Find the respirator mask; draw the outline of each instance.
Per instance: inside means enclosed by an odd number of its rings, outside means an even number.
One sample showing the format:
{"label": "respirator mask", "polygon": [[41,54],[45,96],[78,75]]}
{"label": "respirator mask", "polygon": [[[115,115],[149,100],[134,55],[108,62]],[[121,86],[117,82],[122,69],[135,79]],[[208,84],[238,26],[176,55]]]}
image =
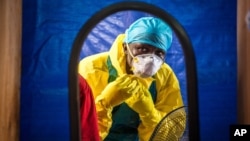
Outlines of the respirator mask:
{"label": "respirator mask", "polygon": [[160,68],[163,63],[163,59],[158,56],[154,54],[143,54],[135,56],[131,53],[130,49],[127,43],[126,42],[127,48],[127,49],[129,53],[132,57],[133,58],[132,62],[132,66],[131,68],[134,74],[135,75],[144,78],[150,77],[154,75]]}

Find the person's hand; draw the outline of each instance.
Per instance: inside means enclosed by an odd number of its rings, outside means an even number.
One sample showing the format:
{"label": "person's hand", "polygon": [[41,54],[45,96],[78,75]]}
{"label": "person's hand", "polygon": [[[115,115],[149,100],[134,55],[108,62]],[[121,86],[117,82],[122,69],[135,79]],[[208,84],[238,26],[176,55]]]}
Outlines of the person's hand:
{"label": "person's hand", "polygon": [[136,86],[139,88],[139,89],[136,94],[135,94],[126,100],[126,102],[128,105],[130,107],[139,114],[143,116],[145,116],[153,111],[154,107],[153,99],[152,98],[150,93],[146,88],[144,83],[143,85],[143,81],[139,80],[137,80],[139,85]]}
{"label": "person's hand", "polygon": [[132,95],[132,96],[125,101],[131,109],[138,113],[143,125],[149,127],[153,127],[161,120],[161,116],[159,111],[156,109],[151,95],[146,86],[145,88],[146,83],[143,82],[146,82],[140,79],[142,78],[140,78],[137,80],[139,85],[136,87],[139,87],[139,89],[137,93]]}
{"label": "person's hand", "polygon": [[134,76],[130,75],[125,75],[118,77],[116,80],[108,84],[99,96],[97,96],[95,102],[100,104],[104,106],[104,107],[108,109],[118,105],[125,101],[128,98],[133,94],[137,93],[139,89],[139,87],[137,87],[138,83],[139,82],[134,79]]}

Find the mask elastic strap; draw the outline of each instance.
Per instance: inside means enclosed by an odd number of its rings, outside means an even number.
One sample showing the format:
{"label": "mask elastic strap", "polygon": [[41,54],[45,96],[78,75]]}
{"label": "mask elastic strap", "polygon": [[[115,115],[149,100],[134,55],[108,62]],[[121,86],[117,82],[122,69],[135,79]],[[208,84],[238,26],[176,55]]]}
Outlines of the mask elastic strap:
{"label": "mask elastic strap", "polygon": [[127,42],[126,43],[127,49],[129,53],[132,57],[132,58],[136,58],[135,57],[132,53]]}
{"label": "mask elastic strap", "polygon": [[[132,53],[127,42],[126,43],[127,49],[129,53],[135,62],[136,59],[137,60],[137,59]],[[135,69],[133,66],[129,69],[132,71]],[[136,62],[137,62],[137,61],[136,61]]]}

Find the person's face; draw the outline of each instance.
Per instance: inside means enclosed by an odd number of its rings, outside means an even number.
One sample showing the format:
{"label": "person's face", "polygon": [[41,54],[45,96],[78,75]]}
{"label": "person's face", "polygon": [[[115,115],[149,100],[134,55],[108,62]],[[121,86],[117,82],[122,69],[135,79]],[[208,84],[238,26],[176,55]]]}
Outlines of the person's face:
{"label": "person's face", "polygon": [[[134,56],[145,54],[154,54],[158,56],[164,60],[165,56],[165,52],[162,50],[153,46],[147,44],[137,43],[130,43],[129,45],[128,43],[131,52],[133,55]],[[127,43],[123,43],[124,52],[125,52],[127,59],[126,58],[127,62],[127,64],[130,68],[132,66],[132,62],[133,58],[130,54],[127,48],[128,48],[126,44]]]}

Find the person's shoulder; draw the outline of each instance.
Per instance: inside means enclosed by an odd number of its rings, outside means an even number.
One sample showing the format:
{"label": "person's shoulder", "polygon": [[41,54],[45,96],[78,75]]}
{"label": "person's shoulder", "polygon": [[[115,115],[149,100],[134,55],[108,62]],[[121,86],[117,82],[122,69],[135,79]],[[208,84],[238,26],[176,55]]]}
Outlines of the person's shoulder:
{"label": "person's shoulder", "polygon": [[108,54],[108,52],[103,52],[101,53],[90,55],[86,57],[79,61],[82,62],[93,61],[107,58]]}
{"label": "person's shoulder", "polygon": [[161,67],[156,74],[156,76],[160,79],[161,78],[165,79],[170,78],[168,77],[174,74],[174,73],[173,69],[166,63],[164,63]]}
{"label": "person's shoulder", "polygon": [[106,63],[108,56],[108,52],[102,52],[104,53],[100,53],[92,55],[86,57],[81,60],[80,59],[79,66],[79,67],[94,68],[103,68],[103,67]]}
{"label": "person's shoulder", "polygon": [[168,84],[176,81],[176,80],[179,81],[176,78],[175,72],[173,70],[168,64],[164,63],[158,71],[155,76],[156,81],[160,84],[161,87],[166,87],[164,86],[170,85]]}
{"label": "person's shoulder", "polygon": [[166,63],[165,63],[161,66],[160,70],[164,71],[171,72],[173,71],[171,67]]}

